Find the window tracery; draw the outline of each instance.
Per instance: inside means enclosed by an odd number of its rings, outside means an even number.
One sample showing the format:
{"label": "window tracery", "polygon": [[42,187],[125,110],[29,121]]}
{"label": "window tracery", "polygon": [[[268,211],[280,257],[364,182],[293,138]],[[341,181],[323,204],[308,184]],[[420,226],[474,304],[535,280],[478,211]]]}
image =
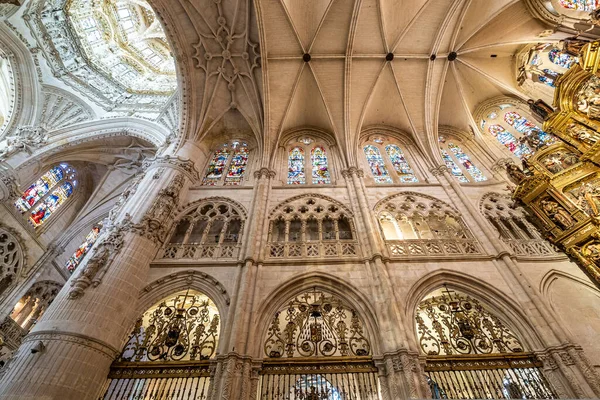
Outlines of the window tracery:
{"label": "window tracery", "polygon": [[25,255],[22,247],[15,233],[9,229],[0,226],[0,296],[5,294],[6,290],[16,283],[17,280],[25,263]]}
{"label": "window tracery", "polygon": [[49,217],[71,197],[77,185],[76,172],[69,164],[62,163],[52,168],[31,185],[15,203],[15,207],[23,214],[30,212],[29,218],[29,222],[35,227],[42,225]]}
{"label": "window tracery", "polygon": [[[438,139],[443,160],[446,165],[450,170],[452,175],[461,183],[478,182],[482,182],[488,180],[477,166],[472,162],[470,158],[463,150],[460,146],[456,144],[454,139],[449,140],[441,134]],[[465,175],[459,165],[463,167],[466,173]]]}
{"label": "window tracery", "polygon": [[525,116],[530,113],[513,104],[503,104],[495,105],[484,111],[487,116],[481,119],[480,124],[484,134],[490,134],[499,143],[520,159],[528,159],[536,151],[544,147],[555,143],[556,139],[551,135],[545,132],[537,125]]}
{"label": "window tracery", "polygon": [[300,196],[290,199],[276,207],[270,216],[268,256],[272,258],[324,257],[343,256],[341,257],[355,256],[358,251],[357,247],[355,229],[352,214],[346,207],[325,197],[314,194]]}
{"label": "window tracery", "polygon": [[489,193],[484,195],[481,201],[481,211],[490,224],[494,227],[497,232],[500,239],[508,245],[512,252],[518,255],[525,256],[543,256],[556,254],[554,247],[543,238],[535,227],[530,221],[530,217],[526,213],[524,209],[515,205],[514,201],[508,196],[497,193]]}
{"label": "window tracery", "polygon": [[[544,376],[541,363],[533,353],[524,353],[524,347],[519,337],[505,324],[503,320],[489,310],[486,304],[470,296],[445,286],[425,296],[415,311],[415,327],[421,351],[427,355],[425,367],[426,374],[434,398],[464,398],[468,399],[489,398],[495,399],[514,398],[557,398]],[[464,384],[464,382],[480,382],[477,384]]]}
{"label": "window tracery", "polygon": [[15,94],[15,83],[10,58],[0,49],[0,136],[1,138],[8,125],[14,109],[16,97]]}
{"label": "window tracery", "polygon": [[270,323],[264,346],[265,356],[270,358],[319,357],[333,357],[366,356],[371,355],[371,346],[358,313],[336,296],[316,288],[299,295],[287,302],[285,306],[276,312]]}
{"label": "window tracery", "polygon": [[177,221],[172,229],[169,240],[162,252],[162,259],[187,259],[210,258],[236,258],[239,254],[245,218],[245,214],[240,206],[227,199],[215,199],[204,200],[196,207]]}
{"label": "window tracery", "polygon": [[78,247],[70,258],[66,261],[65,268],[72,274],[81,262],[95,243],[98,237],[101,230],[101,224],[95,225],[86,237],[83,243]]}
{"label": "window tracery", "polygon": [[249,157],[248,143],[235,140],[229,143],[225,143],[214,151],[208,165],[203,181],[203,185],[210,186],[215,186],[221,184],[225,186],[238,186],[243,184],[243,179],[248,165]]}
{"label": "window tracery", "polygon": [[[382,136],[372,136],[363,147],[367,164],[370,170],[376,184],[409,183],[416,183],[419,181],[414,172],[402,148],[397,144],[391,142],[386,138]],[[396,173],[390,174],[389,170]]]}
{"label": "window tracery", "polygon": [[41,318],[48,307],[61,290],[62,286],[56,282],[50,281],[35,282],[15,306],[10,316],[25,332],[29,331],[37,321]]}
{"label": "window tracery", "polygon": [[314,139],[309,136],[304,136],[298,138],[291,142],[288,148],[287,159],[288,159],[287,182],[288,185],[320,185],[332,183],[330,165],[330,155],[326,146],[318,140]]}
{"label": "window tracery", "polygon": [[459,213],[445,203],[431,197],[411,192],[406,192],[388,198],[379,203],[375,209],[378,219],[382,235],[391,255],[395,257],[449,255],[455,255],[482,254],[479,245],[464,223]]}
{"label": "window tracery", "polygon": [[217,349],[220,325],[219,311],[213,301],[203,293],[189,289],[174,294],[160,301],[150,308],[137,320],[129,339],[118,360],[129,362],[155,362],[193,360],[206,360],[214,357]]}

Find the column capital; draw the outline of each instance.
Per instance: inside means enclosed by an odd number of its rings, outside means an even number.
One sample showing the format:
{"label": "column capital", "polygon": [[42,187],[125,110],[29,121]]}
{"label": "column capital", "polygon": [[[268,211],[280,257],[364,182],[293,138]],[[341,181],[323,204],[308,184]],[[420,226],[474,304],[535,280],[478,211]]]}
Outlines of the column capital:
{"label": "column capital", "polygon": [[267,178],[272,179],[276,176],[276,172],[274,170],[264,167],[254,172],[254,177],[257,179]]}
{"label": "column capital", "polygon": [[0,201],[3,201],[18,197],[18,189],[17,180],[15,176],[8,171],[4,171],[0,170]]}
{"label": "column capital", "polygon": [[355,175],[359,177],[359,178],[363,178],[364,176],[364,171],[361,169],[357,167],[352,166],[340,172],[344,178],[347,178]]}
{"label": "column capital", "polygon": [[[161,156],[157,156],[144,162],[143,168],[148,171],[162,167],[171,168],[178,170],[184,174],[193,182],[200,180],[200,174],[196,169],[193,161],[178,156],[166,155]],[[156,179],[160,178],[160,174],[158,174],[155,178]]]}
{"label": "column capital", "polygon": [[430,172],[435,176],[440,176],[449,171],[449,168],[445,165],[440,165],[436,167],[430,168]]}

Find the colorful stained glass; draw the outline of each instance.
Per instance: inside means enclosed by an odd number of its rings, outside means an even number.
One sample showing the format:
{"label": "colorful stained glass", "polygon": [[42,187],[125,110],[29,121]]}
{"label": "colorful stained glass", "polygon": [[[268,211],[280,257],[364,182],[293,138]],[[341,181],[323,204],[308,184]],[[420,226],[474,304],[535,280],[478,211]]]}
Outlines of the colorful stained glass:
{"label": "colorful stained glass", "polygon": [[593,11],[600,6],[600,2],[597,0],[559,0],[559,4],[564,8],[581,11]]}
{"label": "colorful stained glass", "polygon": [[418,180],[415,176],[413,171],[399,146],[391,144],[385,147],[385,149],[395,170],[399,176],[402,183],[411,183],[418,182]]}
{"label": "colorful stained glass", "polygon": [[365,155],[374,179],[376,183],[393,183],[391,178],[389,175],[383,159],[378,148],[372,145],[366,145],[364,148]]}
{"label": "colorful stained glass", "polygon": [[551,62],[563,68],[567,69],[579,61],[577,57],[572,56],[564,52],[557,48],[553,48],[548,54],[548,56]]}
{"label": "colorful stained glass", "polygon": [[229,157],[229,150],[227,147],[223,147],[215,152],[213,157],[209,164],[206,174],[203,180],[204,185],[214,186],[221,180],[225,172],[225,168]]}
{"label": "colorful stained glass", "polygon": [[542,71],[546,74],[544,75],[539,77],[539,81],[544,83],[551,87],[555,87],[555,80],[559,77],[557,76],[561,75],[556,72],[549,69],[545,69]]}
{"label": "colorful stained glass", "polygon": [[51,169],[43,175],[23,193],[22,197],[15,202],[17,209],[23,213],[27,211],[32,207],[59,182],[64,178],[64,170],[58,166]]}
{"label": "colorful stained glass", "polygon": [[245,144],[234,144],[235,151],[232,158],[227,175],[225,179],[225,185],[240,185],[242,181],[247,165],[248,161],[248,150]]}
{"label": "colorful stained glass", "polygon": [[73,185],[69,182],[64,182],[57,188],[31,212],[30,221],[36,227],[40,225],[48,219],[52,213],[58,209],[73,193]]}
{"label": "colorful stained glass", "polygon": [[317,146],[311,150],[312,174],[312,184],[327,184],[331,183],[330,178],[330,174],[328,168],[328,162],[325,150],[321,146]]}
{"label": "colorful stained glass", "polygon": [[468,157],[459,146],[452,143],[448,143],[448,147],[453,154],[455,155],[456,159],[460,162],[475,181],[478,182],[486,181],[487,179],[478,167],[475,166]]}
{"label": "colorful stained glass", "polygon": [[70,273],[74,272],[77,267],[91,248],[97,239],[101,229],[99,226],[94,226],[90,232],[89,232],[84,241],[68,260],[65,266]]}
{"label": "colorful stained glass", "polygon": [[468,183],[469,181],[468,180],[464,175],[458,166],[453,160],[446,150],[442,148],[440,148],[442,156],[443,159],[446,165],[451,171],[452,175],[460,182],[464,183]]}
{"label": "colorful stained glass", "polygon": [[555,138],[544,132],[538,127],[519,114],[515,112],[507,112],[504,117],[504,119],[508,124],[512,126],[520,133],[524,135],[530,135],[534,133],[546,144],[551,144],[555,142]]}
{"label": "colorful stained glass", "polygon": [[305,184],[305,168],[304,163],[305,159],[304,154],[304,150],[299,147],[295,147],[289,152],[288,161],[288,184]]}
{"label": "colorful stained glass", "polygon": [[508,148],[511,152],[520,158],[526,157],[532,154],[534,152],[527,145],[519,142],[511,133],[507,131],[500,125],[491,125],[488,129],[491,134],[503,145]]}

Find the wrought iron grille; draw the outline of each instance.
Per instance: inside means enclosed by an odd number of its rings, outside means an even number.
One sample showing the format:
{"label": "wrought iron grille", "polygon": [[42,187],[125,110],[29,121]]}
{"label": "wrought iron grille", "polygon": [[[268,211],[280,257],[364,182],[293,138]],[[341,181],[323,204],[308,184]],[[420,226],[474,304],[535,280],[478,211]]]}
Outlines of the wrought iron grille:
{"label": "wrought iron grille", "polygon": [[167,364],[145,363],[124,363],[114,364],[111,368],[107,388],[103,400],[153,400],[158,399],[181,400],[202,400],[208,398],[211,381],[209,369],[209,361],[196,362],[192,363],[181,363],[171,362]]}
{"label": "wrought iron grille", "polygon": [[508,355],[487,356],[428,357],[425,368],[426,376],[434,399],[553,399],[557,398],[541,371],[541,363],[531,354],[512,354]]}
{"label": "wrought iron grille", "polygon": [[264,400],[375,400],[380,399],[377,369],[373,364],[369,357],[333,361],[329,359],[296,360],[291,362],[271,361],[266,361],[260,373],[259,399]]}

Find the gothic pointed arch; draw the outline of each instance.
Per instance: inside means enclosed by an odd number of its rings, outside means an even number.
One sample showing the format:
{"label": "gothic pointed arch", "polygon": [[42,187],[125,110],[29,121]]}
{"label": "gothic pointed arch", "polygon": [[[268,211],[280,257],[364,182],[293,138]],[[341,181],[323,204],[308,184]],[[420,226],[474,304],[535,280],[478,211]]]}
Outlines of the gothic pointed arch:
{"label": "gothic pointed arch", "polygon": [[2,257],[0,257],[0,298],[4,298],[7,294],[18,282],[26,267],[27,257],[27,249],[21,236],[17,231],[10,227],[0,223],[0,245]]}
{"label": "gothic pointed arch", "polygon": [[378,202],[374,208],[379,225],[381,236],[385,243],[391,257],[422,257],[478,255],[482,254],[481,246],[471,232],[458,211],[447,203],[431,196],[411,191],[407,191],[386,197]]}
{"label": "gothic pointed arch", "polygon": [[158,258],[163,260],[176,259],[234,259],[239,258],[246,219],[246,209],[236,201],[223,197],[211,197],[199,200],[183,207],[183,211],[178,215],[171,228],[164,246],[158,254]]}
{"label": "gothic pointed arch", "polygon": [[440,126],[438,129],[438,142],[443,162],[449,169],[451,174],[461,183],[472,183],[487,182],[490,175],[481,158],[486,156],[485,152],[464,133],[455,128],[448,126]]}
{"label": "gothic pointed arch", "polygon": [[315,259],[333,257],[355,257],[358,253],[357,233],[353,214],[347,206],[330,197],[315,193],[310,193],[292,197],[278,204],[269,214],[269,223],[267,257],[275,259],[280,258],[294,258]]}

